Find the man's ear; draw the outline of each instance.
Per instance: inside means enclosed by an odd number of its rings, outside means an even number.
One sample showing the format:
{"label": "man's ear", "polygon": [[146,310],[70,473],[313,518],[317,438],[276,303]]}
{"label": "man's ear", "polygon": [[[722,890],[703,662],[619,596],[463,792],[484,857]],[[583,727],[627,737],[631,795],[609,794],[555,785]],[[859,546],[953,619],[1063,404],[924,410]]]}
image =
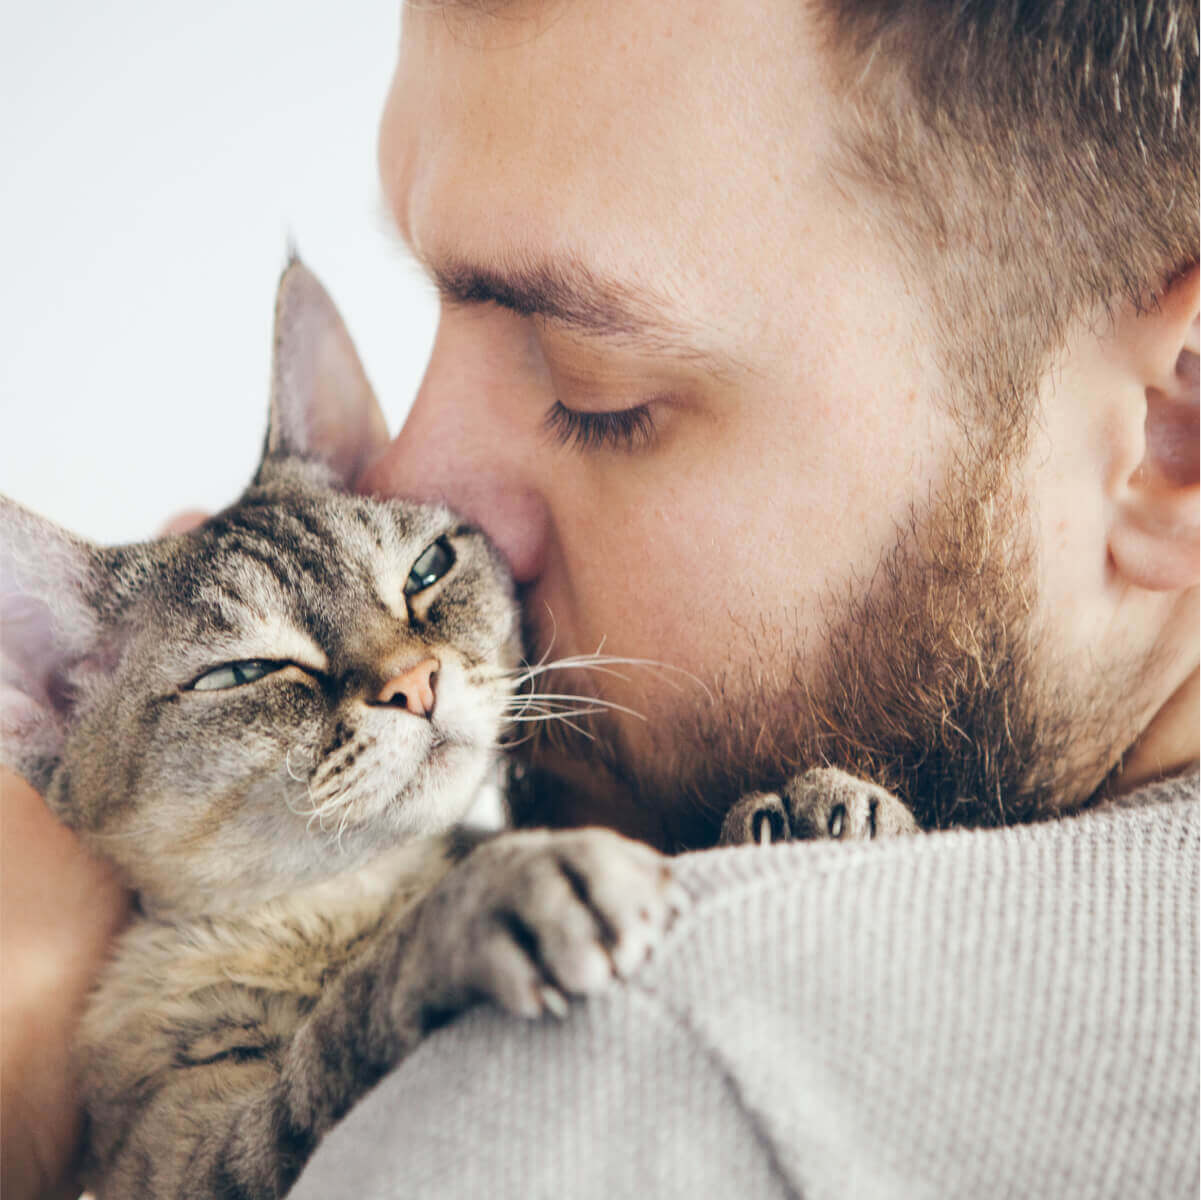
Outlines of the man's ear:
{"label": "man's ear", "polygon": [[1154,309],[1120,318],[1116,331],[1123,358],[1135,374],[1146,404],[1140,436],[1130,439],[1127,460],[1112,478],[1109,552],[1120,575],[1136,587],[1168,592],[1197,585],[1199,578],[1199,363],[1201,359],[1201,323],[1199,319],[1199,269],[1196,265],[1170,283]]}
{"label": "man's ear", "polygon": [[387,426],[346,327],[324,287],[299,259],[293,256],[280,279],[276,300],[270,416],[263,465],[274,459],[293,457],[318,460],[330,467],[344,486],[350,487],[369,459],[388,442]]}
{"label": "man's ear", "polygon": [[96,656],[102,624],[93,604],[101,576],[96,548],[5,497],[0,497],[0,761],[16,770],[38,790],[44,792],[63,751],[74,708],[75,668]]}

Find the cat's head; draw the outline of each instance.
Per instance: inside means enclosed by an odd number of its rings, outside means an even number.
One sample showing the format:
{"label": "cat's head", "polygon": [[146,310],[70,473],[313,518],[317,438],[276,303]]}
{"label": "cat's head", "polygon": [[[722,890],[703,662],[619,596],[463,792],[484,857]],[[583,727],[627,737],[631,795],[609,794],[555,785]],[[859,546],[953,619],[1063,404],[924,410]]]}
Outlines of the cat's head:
{"label": "cat's head", "polygon": [[119,866],[152,907],[209,912],[346,869],[411,836],[442,831],[463,817],[493,761],[517,651],[517,618],[510,583],[499,557],[483,536],[442,508],[356,496],[344,490],[386,437],[385,426],[344,326],[320,284],[300,263],[292,263],[280,283],[269,432],[255,479],[239,501],[190,533],[113,549],[94,546],[0,497],[0,731],[4,759],[41,791],[58,816]]}

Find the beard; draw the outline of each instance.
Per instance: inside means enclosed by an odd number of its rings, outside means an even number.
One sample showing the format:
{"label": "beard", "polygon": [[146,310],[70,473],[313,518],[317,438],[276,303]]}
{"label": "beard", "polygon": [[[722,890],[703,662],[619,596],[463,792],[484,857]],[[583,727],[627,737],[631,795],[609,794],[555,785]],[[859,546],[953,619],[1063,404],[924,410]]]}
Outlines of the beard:
{"label": "beard", "polygon": [[[747,791],[776,791],[792,776],[812,766],[837,766],[886,788],[903,800],[923,828],[998,826],[1046,819],[1087,805],[1137,730],[1133,664],[1101,673],[1094,664],[1057,661],[1040,626],[1034,525],[1019,482],[1017,448],[1001,454],[995,441],[988,452],[959,460],[940,492],[911,514],[867,584],[851,582],[843,595],[828,595],[815,629],[742,635],[742,660],[706,683],[707,697],[658,710],[649,726],[639,731],[611,712],[595,716],[575,730],[556,722],[540,726],[513,767],[510,803],[516,823],[560,825],[599,820],[676,851],[712,846],[728,809]],[[566,670],[547,690],[606,698],[592,675]],[[545,631],[531,627],[526,638],[532,652],[546,647]],[[731,615],[731,628],[747,629],[746,614]],[[595,798],[581,802],[582,778]]]}

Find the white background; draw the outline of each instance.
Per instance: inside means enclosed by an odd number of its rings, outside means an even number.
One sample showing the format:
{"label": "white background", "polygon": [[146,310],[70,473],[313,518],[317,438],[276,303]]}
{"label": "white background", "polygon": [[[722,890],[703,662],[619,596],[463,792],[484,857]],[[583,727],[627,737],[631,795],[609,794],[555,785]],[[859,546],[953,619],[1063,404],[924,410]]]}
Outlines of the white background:
{"label": "white background", "polygon": [[399,0],[214,0],[192,5],[136,0],[56,0],[38,4],[6,4],[0,19],[0,491],[98,541],[113,542],[149,537],[170,513],[187,507],[216,508],[233,499],[250,477],[265,429],[272,298],[289,236],[332,293],[350,326],[393,431],[408,408],[433,337],[435,300],[390,233],[376,175],[375,139],[399,34]]}

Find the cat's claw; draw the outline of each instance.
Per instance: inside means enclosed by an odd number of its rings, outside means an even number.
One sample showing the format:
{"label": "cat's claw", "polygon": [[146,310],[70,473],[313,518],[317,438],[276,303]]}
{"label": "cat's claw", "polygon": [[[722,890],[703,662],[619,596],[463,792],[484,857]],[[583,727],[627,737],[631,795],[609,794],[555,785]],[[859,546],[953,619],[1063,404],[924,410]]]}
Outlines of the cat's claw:
{"label": "cat's claw", "polygon": [[766,845],[791,839],[790,819],[782,797],[775,793],[756,792],[745,795],[729,810],[724,821],[719,841],[719,845]]}
{"label": "cat's claw", "polygon": [[545,984],[540,990],[539,994],[544,1011],[559,1019],[563,1019],[567,1016],[569,1009],[568,999],[558,989]]}

